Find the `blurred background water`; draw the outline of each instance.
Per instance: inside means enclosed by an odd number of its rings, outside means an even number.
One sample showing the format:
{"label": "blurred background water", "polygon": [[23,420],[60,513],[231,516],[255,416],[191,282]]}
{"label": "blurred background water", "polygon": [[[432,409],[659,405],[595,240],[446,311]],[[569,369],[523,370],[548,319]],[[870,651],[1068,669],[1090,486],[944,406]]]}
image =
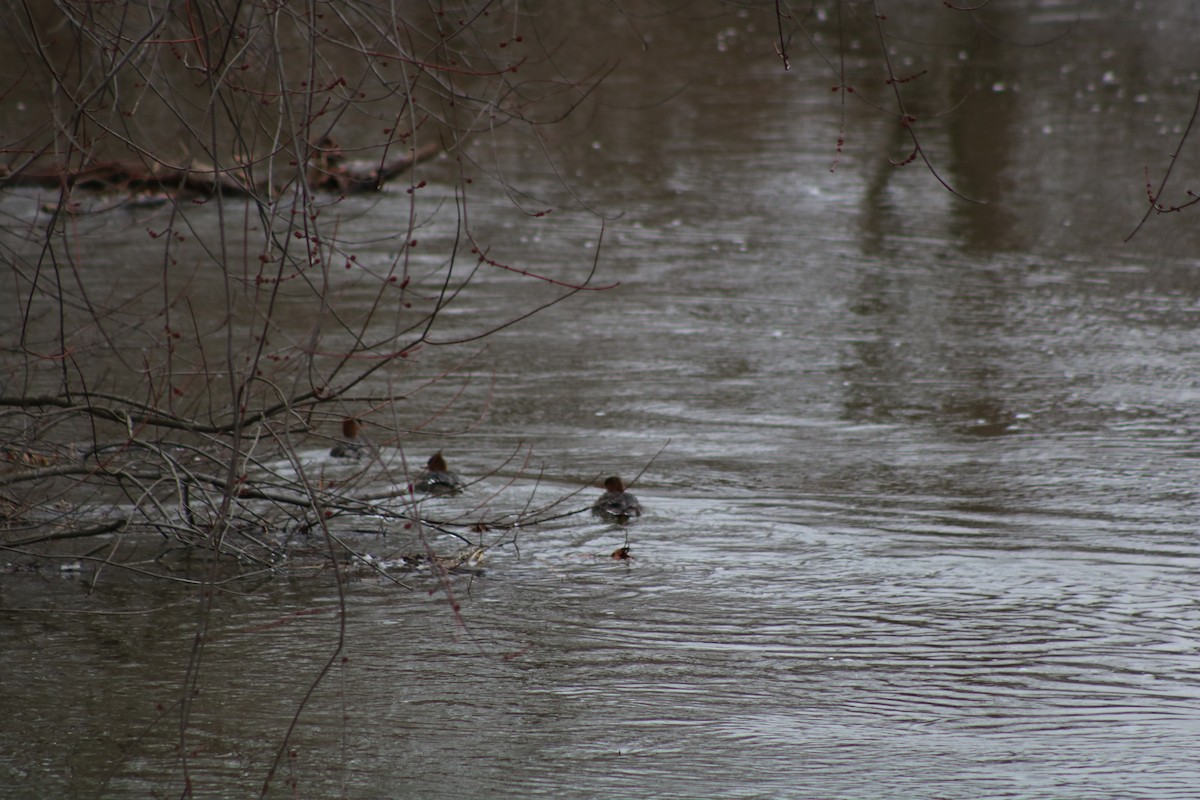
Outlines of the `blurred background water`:
{"label": "blurred background water", "polygon": [[[399,412],[417,418],[462,392],[444,420],[404,446],[422,457],[443,446],[457,471],[476,478],[528,447],[530,469],[502,468],[460,497],[428,500],[427,513],[511,508],[538,497],[573,491],[608,472],[632,477],[647,514],[625,530],[578,515],[518,533],[518,546],[490,551],[482,574],[452,578],[456,615],[435,580],[406,575],[415,592],[363,571],[349,586],[344,620],[328,576],[299,576],[217,594],[187,746],[181,755],[175,712],[198,618],[195,593],[123,576],[96,585],[44,573],[0,575],[0,784],[6,797],[141,797],[180,794],[183,756],[197,797],[243,797],[258,790],[288,721],[328,661],[273,783],[272,796],[455,797],[1193,798],[1200,781],[1200,632],[1196,401],[1200,392],[1200,236],[1188,212],[1156,220],[1125,245],[1144,208],[1146,175],[1160,175],[1195,102],[1194,15],[1188,4],[1081,3],[1012,2],[966,24],[940,5],[896,3],[896,58],[917,38],[931,74],[908,85],[917,116],[948,115],[917,130],[939,176],[977,205],[949,194],[920,162],[895,168],[912,146],[895,120],[831,91],[829,69],[796,41],[789,72],[771,52],[769,17],[736,12],[684,24],[670,17],[621,19],[590,5],[538,23],[547,42],[562,29],[591,29],[595,56],[617,47],[622,61],[581,114],[545,132],[555,170],[535,142],[501,136],[474,155],[554,214],[532,221],[501,195],[472,197],[475,234],[500,259],[529,269],[590,268],[598,245],[601,291],[585,293],[490,338],[467,372]],[[433,339],[470,334],[497,309],[520,310],[545,298],[517,275],[485,273],[441,317]],[[365,265],[394,257],[370,244],[408,210],[401,192],[342,201]],[[146,227],[133,217],[90,262],[128,286],[162,251],[128,234]],[[357,541],[380,558],[404,548],[408,532],[392,530]],[[427,170],[431,202],[453,194],[445,161]],[[7,192],[0,205],[14,219],[36,214],[29,194]],[[434,219],[422,236],[433,254],[455,231]],[[432,350],[423,362],[432,374],[460,356]],[[349,271],[337,297],[353,307],[357,289]],[[219,225],[215,212],[190,211],[200,225]],[[608,557],[628,541],[632,561]]]}

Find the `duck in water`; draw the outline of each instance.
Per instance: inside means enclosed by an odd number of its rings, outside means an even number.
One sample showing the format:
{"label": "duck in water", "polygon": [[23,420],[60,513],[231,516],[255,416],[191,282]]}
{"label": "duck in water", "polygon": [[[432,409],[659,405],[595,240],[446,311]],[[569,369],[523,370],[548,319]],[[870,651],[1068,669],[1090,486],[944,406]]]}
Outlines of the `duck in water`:
{"label": "duck in water", "polygon": [[637,499],[627,491],[624,483],[619,476],[610,476],[604,482],[605,493],[592,505],[592,513],[606,521],[621,523],[626,523],[633,517],[641,516],[642,509]]}
{"label": "duck in water", "polygon": [[418,474],[414,483],[414,488],[418,491],[433,494],[454,494],[463,490],[464,486],[460,477],[455,473],[449,470],[447,463],[442,453],[438,450],[428,461],[425,469]]}
{"label": "duck in water", "polygon": [[342,439],[333,446],[330,451],[330,456],[335,458],[356,459],[361,458],[368,453],[369,445],[360,435],[360,424],[357,419],[349,417],[342,421]]}

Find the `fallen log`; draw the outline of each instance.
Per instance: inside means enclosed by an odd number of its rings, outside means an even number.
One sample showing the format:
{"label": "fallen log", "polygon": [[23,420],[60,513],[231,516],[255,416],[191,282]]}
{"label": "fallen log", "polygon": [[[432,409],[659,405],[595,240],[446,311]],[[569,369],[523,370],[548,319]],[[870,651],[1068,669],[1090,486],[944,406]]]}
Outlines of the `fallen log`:
{"label": "fallen log", "polygon": [[[255,171],[250,165],[220,169],[197,162],[181,167],[158,163],[150,165],[132,161],[95,161],[78,167],[59,164],[48,167],[29,167],[14,171],[8,166],[0,165],[0,189],[8,187],[32,187],[52,189],[83,189],[93,191],[120,191],[132,193],[159,192],[211,196],[219,193],[226,195],[276,194],[276,189],[268,184],[268,170]],[[408,171],[415,164],[435,156],[441,149],[440,143],[432,143],[382,163],[344,160],[339,150],[323,151],[304,174],[310,191],[346,194],[379,191],[389,182]]]}

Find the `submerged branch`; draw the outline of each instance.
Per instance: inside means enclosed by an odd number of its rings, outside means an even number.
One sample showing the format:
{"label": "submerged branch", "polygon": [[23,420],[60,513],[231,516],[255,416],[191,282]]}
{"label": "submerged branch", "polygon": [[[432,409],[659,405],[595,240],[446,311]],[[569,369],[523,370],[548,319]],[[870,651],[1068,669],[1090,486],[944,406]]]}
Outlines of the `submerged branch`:
{"label": "submerged branch", "polygon": [[128,523],[127,519],[122,518],[104,523],[85,529],[66,531],[31,537],[11,542],[0,543],[0,547],[7,548],[14,548],[54,541],[92,537],[120,531],[125,528]]}

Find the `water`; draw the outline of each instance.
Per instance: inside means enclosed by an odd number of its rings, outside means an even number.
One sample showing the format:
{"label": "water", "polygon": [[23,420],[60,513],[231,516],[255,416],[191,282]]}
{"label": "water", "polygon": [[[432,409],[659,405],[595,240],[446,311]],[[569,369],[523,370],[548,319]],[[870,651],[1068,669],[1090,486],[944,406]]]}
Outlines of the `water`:
{"label": "water", "polygon": [[[186,771],[198,796],[243,797],[260,789],[293,715],[304,705],[272,783],[272,796],[434,797],[1192,798],[1200,693],[1196,467],[1200,292],[1188,213],[1154,221],[1129,247],[1119,244],[1138,219],[1143,163],[1174,146],[1196,88],[1169,75],[1169,34],[1107,47],[1100,33],[1167,21],[1116,8],[1055,47],[986,50],[1008,83],[971,96],[961,129],[930,127],[928,145],[948,180],[989,205],[958,202],[917,165],[895,170],[884,157],[902,145],[891,127],[859,107],[850,111],[851,148],[830,174],[837,125],[825,98],[795,87],[813,65],[783,76],[737,17],[687,43],[646,22],[654,47],[608,84],[624,108],[591,116],[553,142],[574,188],[606,214],[598,282],[618,288],[580,295],[492,338],[466,369],[393,410],[404,427],[457,398],[430,426],[398,437],[410,462],[443,446],[456,470],[479,481],[464,496],[428,501],[427,517],[482,520],[550,501],[615,471],[630,479],[648,514],[624,530],[578,514],[523,529],[466,534],[490,544],[481,575],[402,572],[395,558],[422,549],[413,531],[369,517],[334,527],[413,590],[359,567],[339,590],[328,569],[229,584],[215,595],[189,729],[180,750],[179,709],[199,618],[197,590],[122,573],[61,572],[57,561],[1,577],[0,783],[6,796],[138,797],[179,795]],[[532,222],[485,194],[472,213],[498,259],[581,278],[591,264],[601,223],[577,207],[533,151],[500,150],[515,183],[559,212]],[[478,330],[494,308],[528,309],[560,290],[490,271],[448,310],[435,334],[448,339]],[[384,263],[388,249],[369,245],[394,222],[390,197],[346,201],[366,262]],[[642,100],[667,94],[641,77],[667,65],[698,84],[647,111]],[[464,350],[427,348],[413,374],[434,375]],[[316,440],[300,450],[310,470],[342,475]],[[1033,31],[1057,30],[1073,7],[1042,7]],[[349,273],[335,285],[352,309],[370,301]],[[366,490],[404,474],[389,446],[389,470],[362,478]],[[436,222],[423,237],[433,251],[453,233]],[[457,551],[459,540],[430,530],[435,550]],[[562,509],[582,509],[598,491],[588,487]],[[388,375],[371,389],[403,385],[407,375]],[[609,557],[628,542],[632,561]]]}

